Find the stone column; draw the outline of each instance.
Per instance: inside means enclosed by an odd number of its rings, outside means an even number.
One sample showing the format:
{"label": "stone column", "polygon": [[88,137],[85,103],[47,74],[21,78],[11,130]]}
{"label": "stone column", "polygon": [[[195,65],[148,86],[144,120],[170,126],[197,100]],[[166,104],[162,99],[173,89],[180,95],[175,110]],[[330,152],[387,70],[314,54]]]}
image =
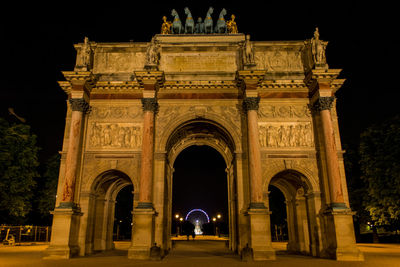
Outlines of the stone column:
{"label": "stone column", "polygon": [[322,212],[324,215],[323,220],[326,228],[324,232],[324,246],[320,256],[332,258],[341,261],[359,261],[364,259],[363,255],[356,246],[353,222],[353,213],[345,203],[343,187],[347,185],[342,184],[342,174],[340,173],[337,146],[335,142],[335,133],[333,129],[333,125],[331,113],[331,109],[334,102],[334,84],[340,84],[345,81],[336,79],[341,70],[332,69],[320,70],[315,69],[308,74],[305,82],[308,84],[310,91],[312,106],[319,123],[322,134],[321,139],[325,157],[319,159],[325,166],[330,198],[328,207]]}
{"label": "stone column", "polygon": [[143,125],[142,148],[141,159],[140,182],[140,190],[138,208],[153,208],[152,200],[153,176],[154,150],[154,121],[155,113],[158,108],[157,100],[154,98],[143,98],[142,101],[144,115],[143,120]]}
{"label": "stone column", "polygon": [[65,170],[66,168],[65,174],[63,191],[62,198],[60,206],[65,207],[70,206],[74,203],[75,185],[76,180],[77,166],[79,158],[79,147],[81,139],[82,131],[82,123],[85,112],[86,114],[89,110],[89,104],[82,98],[71,98],[69,100],[72,112],[71,111],[71,116],[70,129],[69,136],[68,149],[66,157]]}
{"label": "stone column", "polygon": [[249,244],[252,251],[253,260],[273,260],[276,258],[274,249],[272,247],[271,243],[270,220],[270,213],[263,203],[262,178],[261,155],[259,139],[258,120],[257,114],[258,106],[260,100],[257,89],[260,82],[264,77],[266,71],[259,71],[246,70],[238,72],[238,76],[241,81],[241,85],[244,92],[243,106],[247,113],[248,139],[248,153],[249,157],[248,162],[249,166],[250,202],[247,214],[249,216],[250,236]]}
{"label": "stone column", "polygon": [[79,242],[79,233],[80,221],[82,214],[80,208],[76,202],[76,185],[80,156],[81,158],[81,143],[83,132],[84,115],[91,109],[88,104],[91,86],[92,86],[93,78],[90,72],[63,72],[64,75],[68,82],[61,82],[68,85],[67,93],[68,91],[71,114],[70,126],[67,149],[65,165],[64,182],[62,185],[62,194],[59,206],[54,209],[53,214],[53,224],[51,240],[49,247],[45,251],[45,259],[66,259],[78,255],[80,251]]}
{"label": "stone column", "polygon": [[245,110],[247,111],[248,139],[249,159],[250,190],[250,208],[259,208],[266,209],[263,202],[262,185],[262,179],[261,158],[259,138],[258,121],[257,112],[259,105],[260,97],[246,97],[243,101]]}
{"label": "stone column", "polygon": [[133,211],[133,222],[131,246],[128,251],[128,258],[133,259],[150,259],[150,248],[154,245],[155,235],[155,218],[156,212],[153,203],[153,181],[154,159],[155,114],[158,109],[158,104],[156,99],[156,95],[159,84],[164,78],[163,72],[157,71],[136,71],[135,76],[143,90],[143,94],[142,103],[144,115],[143,120],[143,129],[142,144],[141,165],[139,187],[139,199],[138,204]]}
{"label": "stone column", "polygon": [[340,174],[339,169],[339,165],[337,153],[337,148],[335,142],[334,132],[333,128],[331,115],[330,110],[335,97],[319,97],[313,105],[314,110],[320,113],[321,122],[323,133],[323,137],[324,147],[326,158],[326,163],[328,180],[330,197],[331,201],[331,206],[335,208],[346,208],[344,200],[342,187]]}

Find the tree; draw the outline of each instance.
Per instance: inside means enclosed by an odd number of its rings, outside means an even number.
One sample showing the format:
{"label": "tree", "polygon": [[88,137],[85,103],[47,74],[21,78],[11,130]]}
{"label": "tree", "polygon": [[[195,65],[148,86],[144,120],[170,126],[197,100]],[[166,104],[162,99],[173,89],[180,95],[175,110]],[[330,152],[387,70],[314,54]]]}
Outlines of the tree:
{"label": "tree", "polygon": [[11,224],[22,223],[31,209],[31,201],[32,191],[35,185],[34,178],[39,176],[37,169],[39,164],[38,157],[38,153],[39,149],[36,144],[36,135],[32,134],[28,125],[19,123],[11,124],[4,119],[0,117],[0,223],[7,223]]}
{"label": "tree", "polygon": [[368,201],[365,205],[376,225],[385,226],[395,230],[400,229],[400,160],[400,116],[395,117],[387,120],[381,124],[372,126],[362,133],[360,141],[360,159],[361,179],[365,182],[368,194]]}
{"label": "tree", "polygon": [[57,153],[51,157],[47,160],[44,167],[44,171],[41,178],[41,185],[37,195],[37,206],[38,212],[41,218],[41,222],[47,224],[51,224],[51,218],[50,211],[54,209],[55,205],[57,189],[61,156]]}

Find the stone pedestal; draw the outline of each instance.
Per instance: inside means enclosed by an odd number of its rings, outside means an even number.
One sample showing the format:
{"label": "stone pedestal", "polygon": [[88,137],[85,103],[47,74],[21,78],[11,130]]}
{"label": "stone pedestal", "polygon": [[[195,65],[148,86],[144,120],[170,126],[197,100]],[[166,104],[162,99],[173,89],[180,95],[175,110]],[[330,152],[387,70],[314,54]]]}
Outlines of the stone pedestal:
{"label": "stone pedestal", "polygon": [[251,231],[250,232],[251,247],[253,251],[253,261],[276,260],[275,251],[272,247],[271,243],[270,224],[270,212],[265,208],[263,209],[249,209],[247,213],[249,217]]}
{"label": "stone pedestal", "polygon": [[136,208],[133,212],[133,220],[132,233],[131,246],[128,250],[128,259],[141,259],[145,260],[150,259],[150,251],[154,241],[154,221],[155,211],[151,208]]}
{"label": "stone pedestal", "polygon": [[44,253],[44,259],[68,259],[75,256],[79,255],[78,237],[79,225],[80,217],[82,214],[78,208],[74,207],[63,207],[61,206],[56,208],[53,213],[53,225],[50,245],[49,246]]}
{"label": "stone pedestal", "polygon": [[349,209],[342,209],[330,209],[325,212],[325,219],[327,223],[328,231],[332,233],[331,235],[332,239],[327,249],[323,252],[323,256],[341,261],[363,261],[364,257],[363,253],[358,249],[356,245],[355,236],[352,216],[355,214]]}

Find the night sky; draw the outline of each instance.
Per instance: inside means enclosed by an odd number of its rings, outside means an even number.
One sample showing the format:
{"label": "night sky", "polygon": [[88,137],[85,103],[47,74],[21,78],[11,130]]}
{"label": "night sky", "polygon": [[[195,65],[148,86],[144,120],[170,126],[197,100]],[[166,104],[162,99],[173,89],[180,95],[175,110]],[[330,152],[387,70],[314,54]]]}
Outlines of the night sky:
{"label": "night sky", "polygon": [[[177,10],[182,20],[186,17],[183,10],[187,5],[196,19],[199,15],[204,18],[209,6],[214,6],[214,21],[223,7],[228,10],[227,19],[233,12],[236,16],[239,32],[250,34],[252,40],[266,41],[285,40],[302,40],[312,38],[315,28],[319,26],[320,38],[329,42],[327,50],[327,60],[330,68],[343,68],[340,78],[348,79],[337,94],[337,105],[342,141],[345,145],[357,143],[360,132],[368,126],[399,113],[399,89],[398,75],[399,51],[398,44],[397,9],[381,1],[242,1],[182,1],[178,2],[166,1],[161,4],[151,1],[126,1],[122,4],[112,1],[106,3],[97,1],[90,4],[71,1],[61,1],[48,5],[35,1],[27,5],[15,2],[4,8],[1,16],[1,26],[2,64],[0,98],[0,116],[8,116],[7,108],[12,107],[19,116],[26,118],[34,133],[38,135],[38,144],[42,148],[40,157],[42,161],[61,150],[65,119],[67,97],[56,82],[63,79],[61,71],[73,70],[76,56],[73,44],[83,42],[85,36],[89,37],[90,41],[105,42],[149,41],[154,34],[159,33],[163,14],[172,20],[170,13],[173,8]],[[212,168],[197,169],[199,165],[189,168],[196,158],[193,154],[186,163],[183,155],[193,151],[184,151],[175,164],[182,165],[182,169],[177,168],[176,179],[186,180],[190,177],[199,184],[190,188],[201,188],[196,194],[205,195],[198,192],[208,192],[208,196],[217,196],[219,191],[214,192],[207,179],[221,179],[216,173],[197,176]],[[218,157],[208,156],[208,166],[220,160]],[[196,197],[185,204],[192,203],[193,208],[201,206]],[[180,175],[186,169],[198,170],[193,175],[188,171]],[[183,205],[178,208],[183,210],[189,208]],[[182,196],[175,195],[177,200]]]}

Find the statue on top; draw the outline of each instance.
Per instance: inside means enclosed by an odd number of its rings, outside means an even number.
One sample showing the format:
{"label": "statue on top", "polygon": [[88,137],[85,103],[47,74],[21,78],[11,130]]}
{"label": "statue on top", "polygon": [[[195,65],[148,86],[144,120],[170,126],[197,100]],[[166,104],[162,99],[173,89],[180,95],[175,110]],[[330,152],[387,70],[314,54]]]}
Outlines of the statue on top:
{"label": "statue on top", "polygon": [[326,61],[325,51],[327,46],[328,42],[320,40],[319,37],[320,36],[318,26],[314,32],[314,36],[311,40],[311,49],[312,55],[315,65],[315,67],[325,67],[327,62]]}
{"label": "statue on top", "polygon": [[250,40],[250,35],[246,35],[246,38],[243,47],[243,61],[245,66],[255,66],[254,49],[252,44]]}
{"label": "statue on top", "polygon": [[77,64],[76,68],[80,70],[87,71],[91,68],[92,60],[92,49],[88,37],[84,37],[84,42],[81,48],[77,62]]}
{"label": "statue on top", "polygon": [[226,22],[227,28],[228,33],[233,34],[237,34],[238,32],[237,24],[236,24],[235,20],[235,16],[233,13],[231,16],[231,20],[229,20]]}
{"label": "statue on top", "polygon": [[157,69],[158,63],[159,65],[160,53],[160,48],[156,41],[154,36],[149,44],[148,43],[146,54],[146,60],[145,67],[149,69]]}
{"label": "statue on top", "polygon": [[171,29],[172,23],[169,21],[167,21],[167,17],[165,16],[163,16],[163,23],[161,27],[161,34],[171,34]]}

